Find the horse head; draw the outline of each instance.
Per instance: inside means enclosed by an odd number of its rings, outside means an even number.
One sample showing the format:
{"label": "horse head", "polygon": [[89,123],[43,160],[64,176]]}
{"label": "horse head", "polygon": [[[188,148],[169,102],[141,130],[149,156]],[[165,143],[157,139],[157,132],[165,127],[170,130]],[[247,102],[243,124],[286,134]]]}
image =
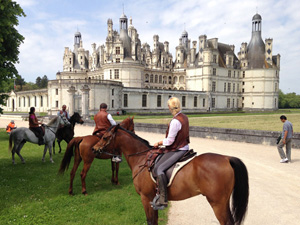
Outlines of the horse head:
{"label": "horse head", "polygon": [[61,114],[58,116],[59,122],[59,124],[62,125],[66,126],[70,125],[70,123],[66,117],[65,114]]}
{"label": "horse head", "polygon": [[80,124],[83,124],[84,122],[82,119],[82,118],[78,112],[76,112],[72,115],[71,120],[73,121]]}
{"label": "horse head", "polygon": [[[93,152],[96,153],[103,153],[105,149],[106,150],[109,145],[114,143],[114,141],[115,135],[119,128],[120,128],[120,124],[113,126],[103,135],[101,139],[97,144],[92,147]],[[109,153],[110,149],[113,149],[114,152],[114,148],[109,148],[108,151]]]}
{"label": "horse head", "polygon": [[129,115],[129,117],[123,120],[120,124],[120,126],[127,130],[132,132],[135,133],[134,128],[134,120],[133,122],[134,117],[134,115],[131,119]]}

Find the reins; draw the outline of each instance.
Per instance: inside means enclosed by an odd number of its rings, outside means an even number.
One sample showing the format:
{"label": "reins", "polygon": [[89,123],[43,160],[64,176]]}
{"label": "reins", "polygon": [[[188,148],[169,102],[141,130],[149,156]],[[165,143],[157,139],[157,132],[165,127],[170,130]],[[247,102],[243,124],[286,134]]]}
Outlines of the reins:
{"label": "reins", "polygon": [[128,156],[128,157],[137,155],[145,153],[153,149],[153,147],[150,148],[140,152],[134,153],[126,156]]}
{"label": "reins", "polygon": [[[48,128],[49,128],[50,131],[55,134],[57,134],[51,129],[50,128],[55,128],[56,130],[59,126],[59,124],[55,127],[49,126],[45,124],[43,125]],[[61,115],[60,117],[61,119],[64,123],[64,125],[68,125],[62,117]]]}

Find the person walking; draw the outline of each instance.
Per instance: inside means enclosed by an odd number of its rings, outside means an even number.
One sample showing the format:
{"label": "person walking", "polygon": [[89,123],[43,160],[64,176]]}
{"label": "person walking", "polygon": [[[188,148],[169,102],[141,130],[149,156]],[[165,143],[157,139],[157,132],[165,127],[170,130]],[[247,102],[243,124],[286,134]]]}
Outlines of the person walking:
{"label": "person walking", "polygon": [[[281,158],[280,163],[284,163],[291,162],[291,150],[293,131],[293,126],[291,122],[287,120],[287,117],[283,115],[279,117],[282,123],[283,121],[283,130],[281,135],[281,139],[278,144],[277,147],[279,154]],[[286,146],[286,153],[285,155],[283,148],[285,144]]]}
{"label": "person walking", "polygon": [[[167,187],[167,178],[165,174],[166,170],[168,169],[182,157],[189,149],[189,142],[190,144],[189,135],[189,122],[188,117],[181,112],[181,107],[179,99],[175,97],[173,97],[168,100],[168,104],[169,110],[173,116],[173,118],[170,123],[167,129],[166,134],[166,138],[154,144],[154,148],[157,148],[162,145],[165,146],[164,154],[159,161],[154,167],[154,172],[157,176],[157,184],[159,192],[159,195],[156,196],[151,203],[152,207],[156,210],[157,209],[163,209],[168,206]],[[157,200],[157,196],[159,197]]]}
{"label": "person walking", "polygon": [[[100,106],[100,109],[96,115],[94,116],[95,126],[93,133],[93,135],[95,135],[101,138],[103,136],[107,129],[114,125],[116,125],[116,123],[112,117],[111,114],[107,113],[107,105],[106,103],[102,103]],[[113,156],[112,161],[115,162],[120,162],[123,160],[117,156]]]}

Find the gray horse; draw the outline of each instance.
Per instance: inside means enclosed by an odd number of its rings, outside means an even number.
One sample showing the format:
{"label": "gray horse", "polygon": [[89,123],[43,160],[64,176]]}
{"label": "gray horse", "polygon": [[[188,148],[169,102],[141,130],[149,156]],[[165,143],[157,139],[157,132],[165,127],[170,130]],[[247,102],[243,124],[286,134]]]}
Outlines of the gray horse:
{"label": "gray horse", "polygon": [[[38,144],[38,139],[35,135],[29,128],[21,127],[11,132],[9,140],[9,149],[12,153],[12,163],[15,164],[15,160],[14,156],[16,152],[18,156],[19,156],[23,164],[25,161],[21,155],[20,152],[25,143],[28,141],[32,143]],[[69,122],[64,115],[60,115],[53,118],[45,127],[44,144],[45,142],[44,152],[43,156],[42,161],[45,162],[45,155],[47,151],[47,148],[49,148],[50,162],[54,163],[53,159],[52,158],[52,147],[56,132],[60,125],[67,125],[71,124]],[[12,147],[12,143],[14,143],[13,149]]]}

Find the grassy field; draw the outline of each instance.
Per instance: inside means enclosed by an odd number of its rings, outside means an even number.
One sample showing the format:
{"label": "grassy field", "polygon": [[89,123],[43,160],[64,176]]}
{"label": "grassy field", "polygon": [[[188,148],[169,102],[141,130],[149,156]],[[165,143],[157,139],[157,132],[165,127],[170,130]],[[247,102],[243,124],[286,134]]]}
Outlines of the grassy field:
{"label": "grassy field", "polygon": [[[259,130],[278,131],[282,131],[282,123],[279,118],[283,114],[287,116],[287,119],[293,123],[294,132],[300,132],[300,110],[279,110],[275,112],[261,113],[243,113],[211,114],[206,114],[188,115],[190,124],[190,126],[213,127],[223,128],[244,129]],[[143,116],[135,115],[134,120],[137,123],[142,123],[167,124],[172,119],[171,115],[167,115]],[[120,121],[127,116],[120,116],[120,118],[115,116],[114,118],[119,121]]]}
{"label": "grassy field", "polygon": [[[140,197],[136,192],[132,183],[131,172],[125,160],[120,166],[119,177],[121,186],[114,186],[110,183],[111,175],[111,168],[109,160],[99,160],[95,159],[87,176],[87,186],[88,196],[82,196],[81,191],[80,172],[82,168],[82,163],[78,170],[74,180],[74,196],[68,196],[69,177],[70,167],[63,177],[57,174],[63,154],[56,154],[53,158],[55,162],[53,165],[49,161],[49,154],[47,153],[45,164],[41,161],[43,148],[27,142],[21,152],[27,164],[22,164],[18,156],[16,154],[16,165],[12,165],[11,160],[11,155],[8,151],[8,135],[0,128],[0,197],[1,201],[0,208],[0,224],[70,224],[88,224],[121,225],[146,224],[146,219]],[[167,210],[159,212],[160,224],[166,224],[167,220]],[[66,146],[64,143],[63,150]]]}

